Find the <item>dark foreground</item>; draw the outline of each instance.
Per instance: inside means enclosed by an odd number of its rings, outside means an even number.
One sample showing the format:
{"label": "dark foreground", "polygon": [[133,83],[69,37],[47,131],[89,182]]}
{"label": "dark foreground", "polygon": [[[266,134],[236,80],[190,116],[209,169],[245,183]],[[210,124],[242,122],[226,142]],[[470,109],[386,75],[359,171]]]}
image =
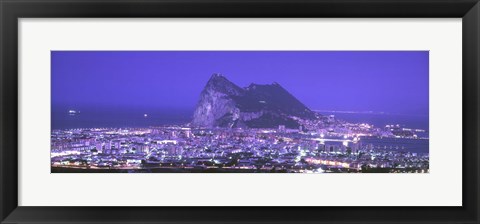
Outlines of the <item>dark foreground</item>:
{"label": "dark foreground", "polygon": [[[75,168],[55,167],[51,167],[51,173],[300,173],[297,171],[283,169],[279,170],[246,169],[225,169],[221,168],[211,169],[192,168],[188,169],[182,168],[159,168],[137,169],[95,169]],[[371,168],[367,170],[340,169],[334,168],[336,169],[331,169],[325,170],[325,173],[420,173],[419,170],[413,169],[402,169],[380,168]]]}
{"label": "dark foreground", "polygon": [[274,170],[276,171],[268,170],[246,169],[224,169],[220,168],[216,169],[199,169],[195,168],[191,169],[177,168],[159,168],[137,169],[93,169],[75,168],[53,167],[51,169],[51,173],[287,173],[287,170]]}

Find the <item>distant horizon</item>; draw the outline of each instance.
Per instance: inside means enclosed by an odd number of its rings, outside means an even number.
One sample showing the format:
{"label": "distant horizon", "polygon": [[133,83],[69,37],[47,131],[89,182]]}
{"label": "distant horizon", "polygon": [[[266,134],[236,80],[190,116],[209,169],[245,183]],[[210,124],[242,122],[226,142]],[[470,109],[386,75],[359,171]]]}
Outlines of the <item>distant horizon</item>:
{"label": "distant horizon", "polygon": [[[364,111],[344,110],[324,109],[308,108],[312,111],[320,113],[320,114],[324,113],[353,113],[362,114],[385,115],[395,115],[416,116],[428,116],[428,114],[415,114],[395,113],[380,111]],[[61,110],[66,113],[70,110],[75,110],[76,112],[97,111],[98,109],[105,110],[111,110],[113,111],[119,109],[123,111],[128,108],[128,109],[132,109],[126,106],[124,107],[101,107],[95,106],[87,109],[85,105],[77,107],[57,106],[52,107],[57,113]],[[196,107],[187,108],[189,107],[179,108],[140,108],[136,107],[136,112],[146,111],[150,111],[163,112],[166,110],[183,111],[190,111],[193,113]],[[328,115],[324,114],[322,115]]]}
{"label": "distant horizon", "polygon": [[[379,114],[390,114],[399,115],[424,116],[428,116],[428,114],[405,114],[393,113],[381,111],[358,110],[340,110],[320,108],[309,108],[310,110],[321,113],[321,112],[340,113],[356,113]],[[192,113],[195,108],[195,106],[192,107],[176,108],[167,107],[163,108],[156,108],[154,109],[158,111],[165,110],[190,110],[192,111]],[[59,107],[64,110],[78,110],[78,106],[76,107],[72,107],[58,106],[57,104],[56,109],[60,109]],[[270,83],[250,83],[249,85],[253,84],[260,85],[268,85],[277,84],[283,87],[280,83],[274,81]],[[101,108],[101,106],[95,105],[81,105],[79,106],[83,108],[92,106],[96,109],[97,109]],[[110,107],[106,108],[102,108],[104,110],[107,109],[127,109],[126,108],[116,107],[113,108]],[[228,80],[228,77],[220,73],[214,73],[211,75],[215,74],[218,74],[223,76],[227,78]],[[244,89],[248,87],[248,85],[246,86],[239,86],[239,87]],[[152,108],[144,108],[142,109],[152,110]],[[143,108],[137,108],[136,109],[140,110]],[[299,100],[302,102],[301,98]]]}
{"label": "distant horizon", "polygon": [[[127,110],[119,108],[96,108],[92,110],[77,110],[77,108],[56,108],[52,108],[52,121],[51,126],[52,130],[87,128],[144,128],[169,125],[184,125],[191,122],[193,116],[194,108],[188,109],[177,109],[168,108],[156,110],[137,108]],[[353,123],[368,123],[376,126],[381,127],[387,124],[400,124],[407,127],[423,129],[428,131],[429,127],[429,120],[428,115],[383,113],[372,111],[341,111],[319,110],[311,109],[325,116],[333,115],[342,120]],[[73,109],[80,113],[74,116],[70,116],[67,111]],[[147,117],[143,116],[147,113]]]}

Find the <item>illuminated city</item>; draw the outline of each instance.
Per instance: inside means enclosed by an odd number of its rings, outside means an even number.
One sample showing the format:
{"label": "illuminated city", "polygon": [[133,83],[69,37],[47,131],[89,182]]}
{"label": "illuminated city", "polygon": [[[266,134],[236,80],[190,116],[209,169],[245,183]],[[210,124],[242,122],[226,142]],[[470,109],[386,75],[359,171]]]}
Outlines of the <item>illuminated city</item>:
{"label": "illuminated city", "polygon": [[[398,86],[405,82],[414,93],[406,92],[393,86],[381,86],[376,89],[360,88],[359,81],[345,82],[342,88],[322,84],[317,97],[311,97],[313,89],[306,88],[312,83],[307,81],[299,87],[291,84],[301,78],[275,75],[267,76],[269,84],[257,84],[255,76],[249,77],[211,73],[196,77],[200,81],[187,83],[171,78],[168,85],[151,85],[150,69],[145,69],[146,79],[130,76],[114,78],[99,67],[112,63],[118,67],[123,57],[130,58],[142,52],[136,52],[133,56],[123,51],[121,57],[114,54],[115,62],[108,62],[113,56],[100,52],[61,52],[53,55],[54,65],[52,72],[54,78],[52,96],[51,173],[269,173],[429,173],[428,95],[422,82],[418,81],[419,91],[415,92],[411,79],[397,80]],[[93,56],[104,64],[87,67],[76,75],[72,72],[80,58],[86,64]],[[415,52],[410,55],[395,52],[387,56],[399,61],[412,59],[412,55],[428,59],[428,53]],[[316,110],[322,107],[350,107],[358,110]],[[186,52],[191,57],[205,57],[212,52]],[[223,58],[237,57],[237,52],[226,52]],[[68,75],[85,79],[73,83]],[[158,57],[170,56],[173,52],[160,52]],[[346,57],[357,57],[356,52],[347,52]],[[404,115],[412,109],[419,111],[414,115]],[[184,105],[195,107],[191,109],[176,109]],[[94,71],[91,78],[81,75]],[[381,69],[378,77],[391,68]],[[374,112],[375,109],[384,109],[389,112]],[[361,94],[368,94],[374,98],[367,99]],[[271,60],[259,55],[258,60]],[[212,62],[205,59],[202,63],[208,65]],[[290,58],[291,52],[286,52],[284,57]],[[153,104],[157,104],[163,107],[148,107]],[[144,69],[146,62],[138,62]],[[117,69],[115,74],[121,74],[123,70]],[[390,69],[402,72],[399,67]],[[262,53],[252,52],[252,57]],[[72,62],[63,62],[70,58]]]}
{"label": "illuminated city", "polygon": [[[326,128],[308,132],[292,129],[285,129],[282,125],[277,129],[209,129],[172,126],[146,128],[100,129],[77,129],[52,132],[52,167],[85,169],[94,172],[111,171],[116,169],[120,172],[266,172],[311,173],[336,172],[429,172],[428,153],[413,153],[404,149],[414,142],[428,144],[428,139],[415,137],[417,132],[421,133],[425,130],[412,130],[396,127],[375,128],[367,124],[356,124],[342,123],[336,129]],[[394,135],[396,131],[404,135]]]}

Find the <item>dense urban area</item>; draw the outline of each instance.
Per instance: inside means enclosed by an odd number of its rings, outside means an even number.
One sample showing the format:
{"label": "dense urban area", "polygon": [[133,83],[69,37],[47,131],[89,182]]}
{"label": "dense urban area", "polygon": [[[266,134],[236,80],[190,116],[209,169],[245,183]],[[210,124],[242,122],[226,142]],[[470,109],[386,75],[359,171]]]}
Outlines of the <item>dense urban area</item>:
{"label": "dense urban area", "polygon": [[51,160],[52,172],[200,172],[291,173],[429,173],[429,152],[416,152],[408,146],[424,141],[428,146],[428,134],[425,130],[408,128],[397,124],[378,127],[365,123],[351,123],[339,120],[332,116],[320,116],[314,120],[300,120],[301,127],[293,129],[280,125],[276,128],[206,128],[194,127],[188,124],[140,128],[94,128],[53,130],[51,134]]}

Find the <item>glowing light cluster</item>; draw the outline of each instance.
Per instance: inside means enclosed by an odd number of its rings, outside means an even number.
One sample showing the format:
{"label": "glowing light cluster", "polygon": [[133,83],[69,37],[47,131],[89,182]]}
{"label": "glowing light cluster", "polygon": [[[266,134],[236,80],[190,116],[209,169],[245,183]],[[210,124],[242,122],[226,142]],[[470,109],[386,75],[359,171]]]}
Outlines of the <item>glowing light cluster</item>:
{"label": "glowing light cluster", "polygon": [[307,163],[318,164],[333,166],[339,166],[345,168],[349,168],[350,166],[350,164],[348,163],[337,161],[326,160],[310,158],[305,159],[305,160]]}

